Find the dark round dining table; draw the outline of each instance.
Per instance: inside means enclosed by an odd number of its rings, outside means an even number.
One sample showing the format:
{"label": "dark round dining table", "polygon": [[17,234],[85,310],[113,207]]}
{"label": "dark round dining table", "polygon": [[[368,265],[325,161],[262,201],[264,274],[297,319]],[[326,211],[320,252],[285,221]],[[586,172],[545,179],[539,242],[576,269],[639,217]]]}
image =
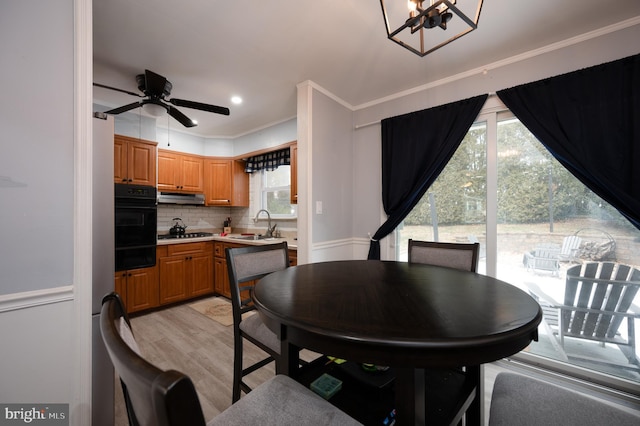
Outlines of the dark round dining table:
{"label": "dark round dining table", "polygon": [[398,413],[398,424],[430,424],[425,413],[424,368],[463,367],[475,382],[475,392],[465,406],[467,424],[482,424],[480,365],[513,355],[528,346],[532,340],[537,340],[537,328],[542,318],[541,308],[531,296],[514,286],[489,276],[442,267],[402,262],[369,260],[348,260],[303,264],[270,274],[259,281],[253,291],[253,300],[263,320],[281,339],[282,355],[277,370],[294,377],[298,368],[298,347],[353,361],[393,367],[396,371],[396,406]]}

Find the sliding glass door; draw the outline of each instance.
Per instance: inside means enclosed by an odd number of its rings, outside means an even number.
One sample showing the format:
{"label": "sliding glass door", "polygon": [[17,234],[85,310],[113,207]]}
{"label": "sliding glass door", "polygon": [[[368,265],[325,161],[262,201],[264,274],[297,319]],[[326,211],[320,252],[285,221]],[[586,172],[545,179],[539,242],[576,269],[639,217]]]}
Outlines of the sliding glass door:
{"label": "sliding glass door", "polygon": [[506,110],[486,112],[480,115],[449,164],[397,231],[397,259],[406,260],[407,239],[456,242],[477,241],[481,243],[479,272],[494,276],[526,291],[538,300],[544,310],[544,319],[539,329],[539,339],[517,356],[522,360],[637,394],[640,382],[639,348],[634,346],[634,341],[640,341],[640,292],[631,298],[631,304],[607,338],[600,338],[595,330],[610,322],[606,315],[593,315],[598,297],[604,300],[602,307],[621,303],[624,296],[617,293],[615,286],[595,285],[596,290],[578,299],[577,318],[592,317],[592,328],[586,325],[578,338],[568,331],[580,321],[562,327],[563,321],[574,321],[567,306],[572,280],[585,288],[589,280],[571,277],[615,275],[613,281],[636,281],[640,268],[640,232],[615,210],[586,187],[558,163],[525,127]]}

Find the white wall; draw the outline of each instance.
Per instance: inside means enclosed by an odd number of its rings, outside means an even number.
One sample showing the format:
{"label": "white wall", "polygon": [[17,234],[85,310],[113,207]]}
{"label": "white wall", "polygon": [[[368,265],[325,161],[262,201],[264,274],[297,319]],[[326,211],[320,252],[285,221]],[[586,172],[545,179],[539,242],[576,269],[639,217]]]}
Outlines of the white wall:
{"label": "white wall", "polygon": [[[0,158],[0,232],[1,236],[0,255],[0,335],[2,339],[0,346],[0,402],[5,403],[69,403],[72,416],[71,424],[87,424],[90,399],[90,312],[91,243],[90,210],[77,208],[81,203],[90,206],[90,163],[81,165],[75,162],[91,158],[88,148],[91,144],[90,85],[91,69],[79,65],[91,64],[90,43],[91,4],[91,0],[3,0],[0,4],[0,51],[3,57],[0,78],[4,83],[0,114],[2,126],[2,154]],[[81,48],[84,53],[75,61]],[[79,87],[80,80],[86,83]]]}
{"label": "white wall", "polygon": [[[354,253],[361,253],[362,238],[366,238],[367,233],[373,234],[385,219],[381,204],[381,142],[379,121],[385,118],[420,110],[486,93],[494,93],[499,90],[633,55],[640,53],[640,19],[636,19],[633,26],[619,28],[618,26],[592,33],[576,39],[530,53],[511,60],[485,66],[460,76],[452,76],[436,85],[418,89],[411,93],[368,106],[358,107],[354,112],[354,127],[352,139],[354,144],[353,221]],[[394,255],[389,246],[390,238],[386,238],[381,245],[382,258],[392,259]],[[316,170],[313,176],[323,176],[330,169]],[[321,124],[314,121],[314,128]],[[328,122],[321,125],[331,126]]]}

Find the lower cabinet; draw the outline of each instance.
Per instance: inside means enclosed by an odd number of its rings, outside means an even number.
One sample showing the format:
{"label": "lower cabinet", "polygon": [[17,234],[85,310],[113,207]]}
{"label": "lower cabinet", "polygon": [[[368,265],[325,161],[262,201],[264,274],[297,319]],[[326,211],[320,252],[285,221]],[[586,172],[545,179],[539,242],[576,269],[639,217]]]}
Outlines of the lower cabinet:
{"label": "lower cabinet", "polygon": [[[119,293],[129,313],[151,309],[163,305],[179,302],[214,293],[231,299],[225,249],[246,246],[242,244],[211,241],[201,242],[183,243],[158,246],[156,250],[157,261],[155,267],[121,271],[115,273],[115,291]],[[290,266],[297,265],[297,251],[290,248],[289,252]]]}
{"label": "lower cabinet", "polygon": [[235,244],[218,242],[214,242],[214,270],[215,292],[216,293],[231,299],[230,284],[228,273],[225,249],[228,248],[243,247],[239,244]]}
{"label": "lower cabinet", "polygon": [[158,278],[157,267],[143,268],[115,272],[114,290],[119,293],[125,305],[126,309],[129,313],[153,308],[159,306],[158,293]]}
{"label": "lower cabinet", "polygon": [[197,242],[193,243],[175,244],[164,246],[159,246],[157,250],[157,263],[159,270],[159,304],[162,305],[181,301],[200,296],[213,293],[214,289],[213,256],[213,242]]}
{"label": "lower cabinet", "polygon": [[[214,242],[214,271],[215,293],[231,299],[230,285],[225,250],[227,248],[242,247],[247,245],[219,242]],[[297,250],[289,249],[288,251],[290,267],[297,265]]]}

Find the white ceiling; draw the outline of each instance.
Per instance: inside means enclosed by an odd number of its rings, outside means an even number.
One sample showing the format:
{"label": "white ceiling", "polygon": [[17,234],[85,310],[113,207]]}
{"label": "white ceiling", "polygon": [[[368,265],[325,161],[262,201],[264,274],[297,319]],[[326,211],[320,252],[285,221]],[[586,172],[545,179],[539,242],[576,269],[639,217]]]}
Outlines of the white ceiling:
{"label": "white ceiling", "polygon": [[[379,0],[327,0],[317,1],[279,0],[246,2],[234,0],[94,0],[94,82],[138,93],[135,76],[148,69],[164,76],[173,84],[172,97],[230,107],[231,116],[224,116],[180,107],[180,111],[198,121],[198,126],[186,130],[174,119],[168,126],[204,137],[235,137],[294,117],[296,113],[296,85],[309,79],[356,108],[394,94],[473,69],[478,69],[501,60],[640,16],[640,0],[484,0],[477,30],[422,58],[387,39]],[[94,101],[112,108],[135,102],[134,96],[94,87]],[[241,95],[245,102],[239,106],[230,105],[231,95]],[[456,0],[459,6],[472,2],[477,6],[477,0]],[[158,120],[158,126],[166,127],[168,120]],[[386,0],[403,3],[407,0]]]}

